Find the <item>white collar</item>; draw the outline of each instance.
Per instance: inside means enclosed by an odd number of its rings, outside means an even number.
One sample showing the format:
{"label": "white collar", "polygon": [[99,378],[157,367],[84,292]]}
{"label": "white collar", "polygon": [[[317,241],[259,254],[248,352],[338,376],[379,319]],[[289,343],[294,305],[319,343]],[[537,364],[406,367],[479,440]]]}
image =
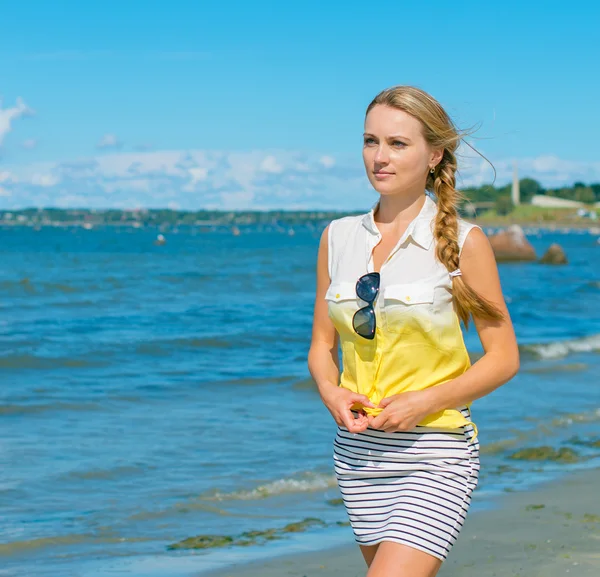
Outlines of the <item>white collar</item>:
{"label": "white collar", "polygon": [[[437,212],[437,205],[430,195],[425,194],[426,199],[419,213],[409,225],[407,231],[416,244],[426,249],[430,248],[434,239],[432,227],[432,221]],[[363,216],[361,222],[368,232],[379,237],[380,232],[375,223],[374,214],[379,204],[378,199],[371,208],[371,210]]]}

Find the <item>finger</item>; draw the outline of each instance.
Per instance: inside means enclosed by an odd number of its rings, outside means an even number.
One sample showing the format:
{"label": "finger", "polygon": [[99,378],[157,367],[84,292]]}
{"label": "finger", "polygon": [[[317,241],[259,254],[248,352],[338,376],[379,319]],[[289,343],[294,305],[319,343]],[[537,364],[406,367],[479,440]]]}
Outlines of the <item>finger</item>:
{"label": "finger", "polygon": [[340,414],[340,418],[347,429],[352,432],[354,427],[354,417],[351,412],[348,410],[346,411],[341,411]]}
{"label": "finger", "polygon": [[353,419],[352,420],[352,432],[360,432],[366,429],[367,425],[368,425],[368,421],[365,415],[357,412],[357,415],[352,414]]}
{"label": "finger", "polygon": [[378,406],[383,408],[389,405],[392,401],[396,399],[399,395],[391,395],[393,396],[386,397],[381,400]]}
{"label": "finger", "polygon": [[366,430],[368,426],[368,423],[364,422],[361,423],[356,425],[356,429],[355,432],[362,432]]}
{"label": "finger", "polygon": [[375,406],[366,395],[363,395],[355,393],[351,395],[350,399],[352,402],[356,402],[360,403],[365,406],[369,406],[370,407],[375,408]]}
{"label": "finger", "polygon": [[354,423],[355,428],[357,428],[361,430],[363,430],[368,423],[368,421],[365,416],[361,415],[354,419]]}
{"label": "finger", "polygon": [[388,416],[383,413],[381,413],[378,415],[372,420],[371,425],[374,428],[378,429],[382,429],[387,421],[387,417]]}
{"label": "finger", "polygon": [[365,414],[360,414],[355,420],[355,424],[362,427],[363,426],[366,424],[368,425],[368,420]]}
{"label": "finger", "polygon": [[408,431],[412,429],[413,428],[410,423],[411,422],[401,422],[396,426],[396,430],[399,431]]}

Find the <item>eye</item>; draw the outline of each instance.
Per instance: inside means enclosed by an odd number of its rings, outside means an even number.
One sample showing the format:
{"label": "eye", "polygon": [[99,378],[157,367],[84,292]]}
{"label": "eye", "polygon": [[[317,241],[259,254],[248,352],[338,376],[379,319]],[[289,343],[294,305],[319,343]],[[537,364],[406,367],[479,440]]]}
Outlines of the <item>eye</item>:
{"label": "eye", "polygon": [[395,145],[398,145],[405,146],[405,143],[404,143],[400,141],[397,140],[393,141],[394,146]]}
{"label": "eye", "polygon": [[364,139],[364,143],[367,144],[371,143],[369,142],[374,142],[374,139],[369,137],[368,137]]}

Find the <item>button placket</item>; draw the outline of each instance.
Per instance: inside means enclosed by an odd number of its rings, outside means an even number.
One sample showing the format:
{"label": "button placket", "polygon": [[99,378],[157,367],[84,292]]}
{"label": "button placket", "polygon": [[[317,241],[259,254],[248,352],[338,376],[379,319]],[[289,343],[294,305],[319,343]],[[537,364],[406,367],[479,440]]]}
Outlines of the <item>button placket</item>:
{"label": "button placket", "polygon": [[373,237],[368,237],[367,240],[367,266],[366,264],[367,273],[375,272],[373,264],[373,254],[374,248],[378,245],[382,238],[380,234],[377,234],[374,238],[375,242],[373,242]]}

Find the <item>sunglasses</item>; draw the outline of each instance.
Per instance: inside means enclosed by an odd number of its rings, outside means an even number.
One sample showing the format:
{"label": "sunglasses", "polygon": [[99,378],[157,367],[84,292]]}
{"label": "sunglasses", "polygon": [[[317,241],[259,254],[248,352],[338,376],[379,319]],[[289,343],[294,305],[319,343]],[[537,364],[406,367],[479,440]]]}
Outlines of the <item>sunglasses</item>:
{"label": "sunglasses", "polygon": [[374,339],[376,328],[376,318],[373,304],[378,296],[380,285],[380,273],[376,272],[372,272],[362,276],[357,280],[356,287],[356,293],[359,298],[367,302],[367,306],[361,308],[355,312],[352,321],[354,331],[360,336],[369,339]]}

